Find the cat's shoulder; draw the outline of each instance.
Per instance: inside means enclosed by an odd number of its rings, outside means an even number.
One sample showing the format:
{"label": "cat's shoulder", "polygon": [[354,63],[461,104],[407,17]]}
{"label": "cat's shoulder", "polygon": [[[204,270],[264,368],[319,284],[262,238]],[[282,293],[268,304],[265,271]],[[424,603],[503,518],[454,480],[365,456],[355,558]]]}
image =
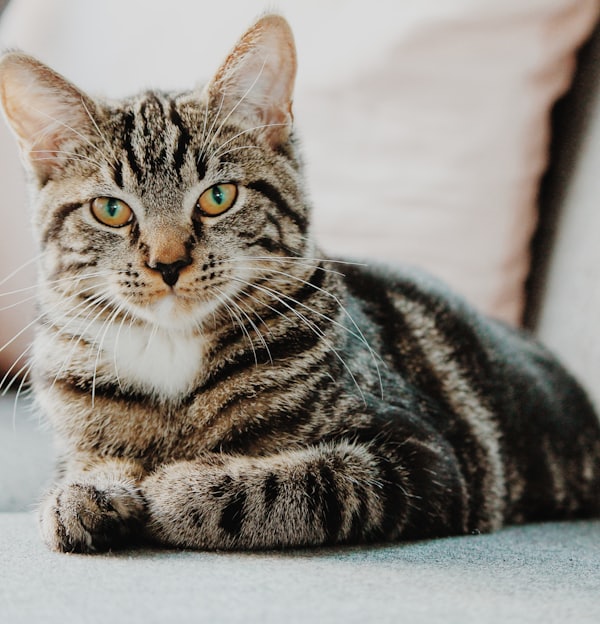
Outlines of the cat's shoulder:
{"label": "cat's shoulder", "polygon": [[[380,317],[410,316],[418,324],[423,327],[432,323],[457,340],[476,342],[496,350],[500,344],[521,351],[534,342],[529,332],[509,325],[482,312],[442,280],[419,267],[368,261],[345,264],[343,269],[345,285],[349,295],[368,316],[375,314]],[[418,323],[419,317],[424,322]]]}
{"label": "cat's shoulder", "polygon": [[464,314],[475,312],[462,296],[454,291],[441,279],[421,268],[409,264],[389,263],[383,263],[379,261],[340,261],[336,259],[332,262],[344,262],[340,271],[344,276],[344,282],[352,295],[365,301],[378,300],[385,298],[401,297],[413,300],[431,309],[448,308]]}

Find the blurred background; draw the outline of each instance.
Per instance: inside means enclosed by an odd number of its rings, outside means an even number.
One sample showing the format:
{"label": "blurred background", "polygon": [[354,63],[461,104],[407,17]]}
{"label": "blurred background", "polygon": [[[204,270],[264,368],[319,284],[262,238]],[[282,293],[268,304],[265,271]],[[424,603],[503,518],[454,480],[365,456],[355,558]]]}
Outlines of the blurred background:
{"label": "blurred background", "polygon": [[[282,0],[277,3],[254,0],[170,0],[166,3],[150,0],[0,0],[0,49],[17,47],[38,57],[90,93],[114,98],[147,88],[186,89],[209,79],[244,30],[266,9],[275,9],[289,20],[296,36],[299,64],[294,115],[303,146],[314,213],[316,235],[326,253],[419,265],[443,278],[485,312],[516,325],[522,321],[531,254],[529,245],[537,223],[540,181],[548,164],[551,108],[572,82],[577,51],[595,26],[599,8],[598,0],[416,0],[367,2],[354,0]],[[6,124],[0,122],[0,281],[37,254],[30,233],[25,186],[16,146]],[[32,292],[24,289],[34,283],[34,263],[1,284],[0,292],[22,291],[0,298],[0,347],[21,331],[34,316]],[[31,334],[27,330],[0,353],[0,367],[7,369],[25,349]]]}

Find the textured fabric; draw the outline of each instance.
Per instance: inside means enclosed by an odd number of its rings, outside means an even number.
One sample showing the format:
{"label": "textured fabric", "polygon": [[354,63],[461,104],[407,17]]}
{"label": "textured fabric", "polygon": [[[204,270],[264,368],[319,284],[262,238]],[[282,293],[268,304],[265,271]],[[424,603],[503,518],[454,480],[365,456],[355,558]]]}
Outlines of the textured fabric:
{"label": "textured fabric", "polygon": [[47,551],[39,539],[34,513],[7,513],[8,509],[30,510],[49,475],[51,448],[48,434],[38,429],[36,420],[27,418],[22,402],[14,412],[14,397],[0,399],[0,622],[9,624],[66,623],[72,622],[145,624],[175,622],[179,624],[209,622],[229,623],[334,622],[393,622],[461,624],[563,623],[596,624],[600,619],[600,521],[578,522],[512,527],[495,534],[380,546],[259,553],[220,553],[143,550],[97,556],[60,555]]}
{"label": "textured fabric", "polygon": [[0,621],[8,624],[101,623],[150,624],[168,622],[197,624],[205,622],[260,624],[403,622],[414,624],[566,624],[596,624],[600,619],[600,521],[514,527],[495,534],[375,547],[326,549],[272,553],[212,553],[145,550],[98,556],[62,555],[46,551],[41,544],[31,514],[0,514]]}

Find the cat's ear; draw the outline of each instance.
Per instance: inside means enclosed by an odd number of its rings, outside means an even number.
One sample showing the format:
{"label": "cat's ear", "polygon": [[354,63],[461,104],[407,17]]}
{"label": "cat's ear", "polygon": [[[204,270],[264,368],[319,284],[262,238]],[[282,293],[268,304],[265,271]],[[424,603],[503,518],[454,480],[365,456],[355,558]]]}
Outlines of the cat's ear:
{"label": "cat's ear", "polygon": [[285,19],[277,15],[267,15],[260,19],[243,35],[207,87],[208,95],[213,105],[219,107],[224,115],[235,114],[247,117],[250,122],[262,127],[262,132],[273,145],[285,141],[289,135],[292,119],[291,105],[297,64],[294,40],[290,26]]}
{"label": "cat's ear", "polygon": [[10,52],[0,59],[0,100],[6,117],[17,138],[25,163],[42,180],[48,179],[68,158],[73,146],[85,139],[85,135],[92,131],[90,114],[96,108],[92,100],[64,78],[33,57],[17,52]]}

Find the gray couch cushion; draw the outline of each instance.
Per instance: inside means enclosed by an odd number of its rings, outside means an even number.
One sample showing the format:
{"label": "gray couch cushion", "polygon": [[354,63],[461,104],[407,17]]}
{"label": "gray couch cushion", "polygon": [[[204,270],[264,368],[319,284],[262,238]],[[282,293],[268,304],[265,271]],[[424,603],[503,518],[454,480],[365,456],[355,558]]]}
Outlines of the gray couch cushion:
{"label": "gray couch cushion", "polygon": [[145,550],[97,556],[62,555],[46,551],[40,543],[31,514],[0,514],[0,621],[7,624],[84,622],[88,624],[118,622],[146,624],[157,622],[195,623],[204,622],[232,623],[291,624],[295,622],[396,623],[493,624],[497,623],[596,624],[600,621],[600,521],[564,523],[515,527],[493,534],[375,547],[359,547],[268,553],[211,553]]}
{"label": "gray couch cushion", "polygon": [[0,398],[0,512],[29,510],[38,502],[42,490],[52,476],[52,438],[50,433],[41,427],[36,416],[26,409],[27,401],[20,398],[16,411],[14,395]]}

